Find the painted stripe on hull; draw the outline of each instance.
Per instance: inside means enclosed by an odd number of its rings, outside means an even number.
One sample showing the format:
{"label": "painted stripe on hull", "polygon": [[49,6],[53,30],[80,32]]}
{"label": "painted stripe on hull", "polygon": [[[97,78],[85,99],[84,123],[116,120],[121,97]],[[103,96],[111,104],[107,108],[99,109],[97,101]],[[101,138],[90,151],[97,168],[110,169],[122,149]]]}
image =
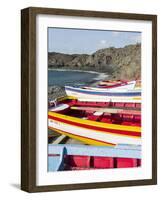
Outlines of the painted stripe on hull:
{"label": "painted stripe on hull", "polygon": [[74,122],[78,123],[85,124],[89,125],[89,122],[92,127],[93,130],[96,127],[94,126],[99,127],[111,129],[117,130],[132,131],[139,132],[139,133],[141,132],[141,128],[140,127],[132,126],[121,125],[113,124],[109,124],[101,122],[94,121],[81,119],[78,118],[65,115],[53,112],[48,112],[49,117],[50,116],[57,117],[61,119],[63,119]]}
{"label": "painted stripe on hull", "polygon": [[141,103],[141,99],[139,96],[138,98],[136,97],[128,99],[130,98],[121,98],[123,99],[119,98],[115,99],[114,98],[100,97],[95,97],[94,99],[92,95],[92,97],[90,96],[86,97],[88,96],[84,97],[82,95],[77,97],[75,96],[72,97],[79,100],[79,101],[86,102],[105,102],[120,103]]}
{"label": "painted stripe on hull", "polygon": [[67,136],[74,139],[79,140],[85,143],[85,144],[89,144],[97,146],[115,146],[117,145],[113,144],[97,140],[92,139],[87,137],[80,136],[73,134],[62,131],[59,130],[52,127],[50,127],[48,128],[59,133]]}
{"label": "painted stripe on hull", "polygon": [[89,99],[94,99],[94,101],[100,101],[101,99],[101,102],[125,102],[140,103],[141,101],[141,97],[139,96],[132,97],[122,96],[121,97],[115,96],[116,97],[110,96],[111,97],[107,96],[100,95],[86,94],[82,94],[74,92],[70,92],[66,91],[66,92],[68,96],[72,96],[78,99],[83,100],[84,98],[84,101],[89,101]]}
{"label": "painted stripe on hull", "polygon": [[104,142],[115,144],[122,144],[126,143],[127,144],[131,144],[140,145],[141,143],[141,138],[137,137],[132,137],[112,134],[110,133],[106,133],[99,131],[94,130],[92,129],[88,129],[80,127],[76,126],[78,127],[72,125],[63,123],[58,121],[49,119],[48,122],[48,126],[59,130],[62,131],[77,135],[78,136],[88,137],[88,138],[101,141]]}
{"label": "painted stripe on hull", "polygon": [[141,96],[141,92],[135,92],[137,91],[131,92],[111,92],[97,91],[84,89],[78,88],[76,88],[65,86],[65,89],[67,93],[70,92],[74,92],[83,94],[94,95],[108,96],[112,97],[111,96],[117,97],[117,96],[121,97],[119,96],[128,97]]}
{"label": "painted stripe on hull", "polygon": [[106,132],[109,133],[109,132],[113,134],[126,135],[131,136],[135,136],[140,137],[141,133],[139,132],[132,131],[120,130],[108,129],[110,128],[96,127],[96,126],[94,127],[90,125],[78,123],[67,120],[52,116],[49,115],[48,118],[51,119],[61,122],[72,125],[77,126],[88,129],[93,129],[97,131],[102,131],[106,133]]}

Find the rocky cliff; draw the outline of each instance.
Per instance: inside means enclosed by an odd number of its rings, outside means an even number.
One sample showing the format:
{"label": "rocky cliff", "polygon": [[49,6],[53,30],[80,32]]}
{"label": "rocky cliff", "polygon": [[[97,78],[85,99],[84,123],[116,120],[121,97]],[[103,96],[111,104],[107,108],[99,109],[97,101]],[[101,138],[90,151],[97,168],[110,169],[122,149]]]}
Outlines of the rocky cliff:
{"label": "rocky cliff", "polygon": [[49,68],[61,68],[85,70],[91,70],[101,72],[105,72],[109,74],[112,78],[119,79],[139,79],[141,75],[141,44],[137,44],[133,45],[129,45],[122,48],[116,48],[112,47],[99,50],[90,55],[84,54],[72,54],[72,55],[53,52],[48,53]]}

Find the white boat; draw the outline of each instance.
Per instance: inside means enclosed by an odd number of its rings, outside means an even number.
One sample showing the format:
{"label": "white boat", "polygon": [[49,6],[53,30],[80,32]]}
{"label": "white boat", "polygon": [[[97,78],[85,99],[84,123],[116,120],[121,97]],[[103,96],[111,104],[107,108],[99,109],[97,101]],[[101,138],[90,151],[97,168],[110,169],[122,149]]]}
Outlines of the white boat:
{"label": "white boat", "polygon": [[141,101],[141,90],[128,90],[122,89],[113,91],[103,90],[96,90],[84,88],[80,88],[68,86],[65,86],[65,90],[68,97],[69,96],[74,97],[82,101],[96,101],[113,102],[129,102],[140,103]]}

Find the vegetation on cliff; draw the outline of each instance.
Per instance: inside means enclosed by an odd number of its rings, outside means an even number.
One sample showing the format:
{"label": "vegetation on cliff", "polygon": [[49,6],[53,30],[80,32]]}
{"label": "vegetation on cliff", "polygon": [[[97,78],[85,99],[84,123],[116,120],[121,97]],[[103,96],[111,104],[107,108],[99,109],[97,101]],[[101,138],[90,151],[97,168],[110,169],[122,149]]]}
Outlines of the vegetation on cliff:
{"label": "vegetation on cliff", "polygon": [[133,45],[129,45],[122,48],[116,48],[112,47],[99,50],[90,55],[86,54],[66,54],[53,52],[49,52],[48,55],[49,68],[75,69],[102,72],[104,72],[108,74],[114,79],[140,79],[141,73],[141,44],[135,44]]}

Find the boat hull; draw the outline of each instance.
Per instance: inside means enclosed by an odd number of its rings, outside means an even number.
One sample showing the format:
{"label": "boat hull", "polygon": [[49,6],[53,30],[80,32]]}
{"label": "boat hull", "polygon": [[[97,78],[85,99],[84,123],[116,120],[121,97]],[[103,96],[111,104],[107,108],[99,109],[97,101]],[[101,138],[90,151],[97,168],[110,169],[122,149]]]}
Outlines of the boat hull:
{"label": "boat hull", "polygon": [[53,112],[49,112],[48,115],[48,125],[49,129],[51,129],[62,134],[66,135],[72,138],[80,140],[87,144],[107,146],[114,146],[118,144],[125,144],[140,145],[141,143],[141,131],[140,127],[134,126],[127,126],[123,125],[111,124],[100,122],[93,121],[85,119],[76,118]]}
{"label": "boat hull", "polygon": [[133,102],[140,103],[141,101],[141,93],[140,91],[124,92],[111,92],[89,90],[91,89],[74,88],[69,86],[65,86],[65,90],[67,95],[70,96],[74,97],[82,101],[84,100],[89,101],[100,101],[100,100],[104,102]]}
{"label": "boat hull", "polygon": [[125,145],[120,145],[113,147],[104,147],[100,146],[98,147],[86,145],[71,145],[59,144],[57,145],[49,144],[48,149],[48,171],[54,171],[75,170],[81,170],[104,169],[119,168],[140,167],[141,165],[141,146],[132,146],[124,144]]}

